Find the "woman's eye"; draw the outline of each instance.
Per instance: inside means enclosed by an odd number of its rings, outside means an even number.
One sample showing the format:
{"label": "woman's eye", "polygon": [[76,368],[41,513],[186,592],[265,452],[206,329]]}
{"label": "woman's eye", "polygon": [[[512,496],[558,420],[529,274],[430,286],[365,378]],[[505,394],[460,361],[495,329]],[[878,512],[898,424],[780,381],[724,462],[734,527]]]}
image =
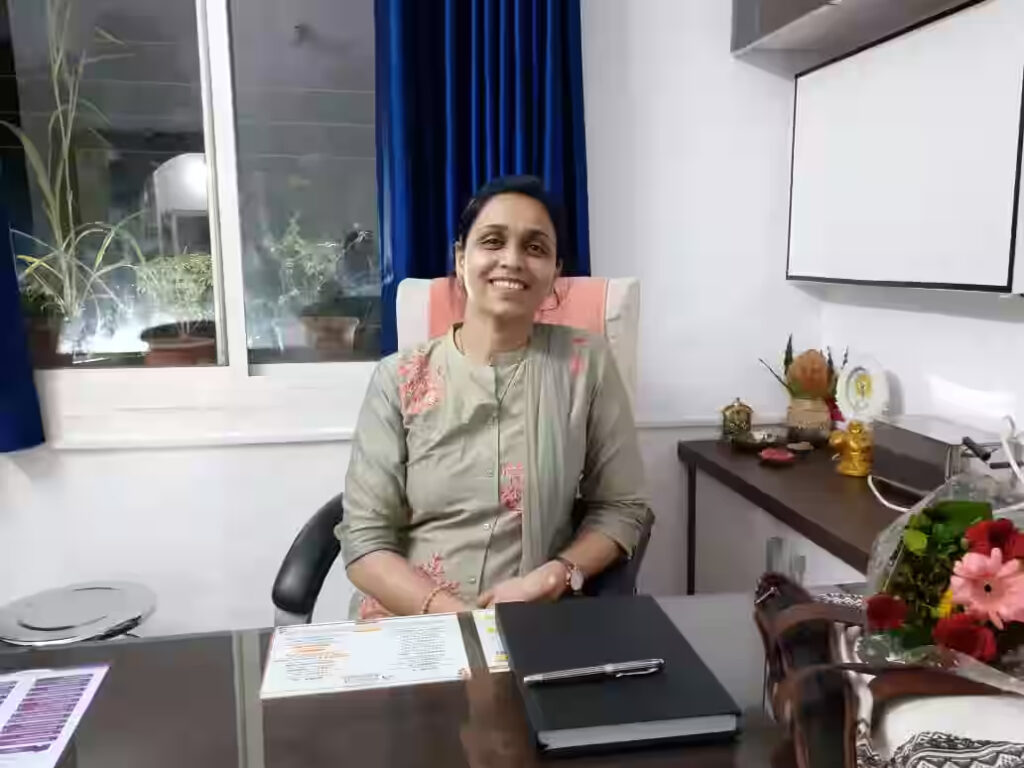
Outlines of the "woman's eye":
{"label": "woman's eye", "polygon": [[479,242],[484,247],[490,249],[500,248],[503,242],[497,237],[492,236],[490,237],[486,237]]}
{"label": "woman's eye", "polygon": [[547,254],[547,250],[542,244],[538,243],[531,243],[528,247],[530,252],[533,254],[542,256]]}

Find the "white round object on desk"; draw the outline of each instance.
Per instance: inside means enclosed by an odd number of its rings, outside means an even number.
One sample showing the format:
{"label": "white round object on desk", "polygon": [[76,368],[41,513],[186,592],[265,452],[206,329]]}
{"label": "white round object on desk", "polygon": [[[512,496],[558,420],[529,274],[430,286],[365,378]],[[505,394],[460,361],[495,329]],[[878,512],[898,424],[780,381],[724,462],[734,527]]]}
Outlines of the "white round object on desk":
{"label": "white round object on desk", "polygon": [[885,413],[889,403],[889,388],[885,370],[873,358],[856,358],[850,360],[838,377],[836,393],[836,401],[847,423],[854,420],[869,423]]}
{"label": "white round object on desk", "polygon": [[110,637],[129,632],[151,615],[156,606],[156,598],[152,591],[142,585],[129,582],[90,582],[44,591],[18,600],[0,608],[0,643],[38,647],[69,644],[82,641]]}

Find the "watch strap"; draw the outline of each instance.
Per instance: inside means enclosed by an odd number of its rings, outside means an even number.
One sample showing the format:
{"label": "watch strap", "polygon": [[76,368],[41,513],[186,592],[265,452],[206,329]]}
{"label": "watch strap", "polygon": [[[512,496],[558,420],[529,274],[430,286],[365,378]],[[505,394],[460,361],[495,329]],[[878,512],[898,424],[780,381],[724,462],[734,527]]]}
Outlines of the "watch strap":
{"label": "watch strap", "polygon": [[556,556],[554,559],[563,565],[566,569],[566,578],[565,583],[567,588],[571,590],[575,595],[581,592],[585,576],[579,566],[566,558],[561,556]]}

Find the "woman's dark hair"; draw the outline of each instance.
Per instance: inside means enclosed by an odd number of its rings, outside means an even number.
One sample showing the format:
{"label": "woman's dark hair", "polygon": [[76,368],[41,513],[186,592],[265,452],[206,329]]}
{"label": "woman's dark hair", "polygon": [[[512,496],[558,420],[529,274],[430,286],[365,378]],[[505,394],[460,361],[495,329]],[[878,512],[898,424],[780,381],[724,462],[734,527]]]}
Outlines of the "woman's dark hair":
{"label": "woman's dark hair", "polygon": [[560,261],[564,260],[563,249],[568,249],[568,243],[564,235],[565,230],[562,208],[549,194],[540,178],[530,175],[508,175],[494,178],[480,187],[464,208],[458,223],[457,242],[464,245],[469,232],[483,207],[493,198],[499,195],[512,193],[524,195],[537,201],[544,206],[554,226]]}

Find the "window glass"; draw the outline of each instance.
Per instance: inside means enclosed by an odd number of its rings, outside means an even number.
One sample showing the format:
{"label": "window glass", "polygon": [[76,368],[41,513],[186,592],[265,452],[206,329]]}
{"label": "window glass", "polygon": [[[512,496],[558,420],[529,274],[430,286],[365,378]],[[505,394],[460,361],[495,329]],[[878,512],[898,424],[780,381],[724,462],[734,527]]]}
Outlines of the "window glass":
{"label": "window glass", "polygon": [[232,0],[231,11],[246,320],[251,363],[366,360],[380,357],[380,278],[376,224],[373,0],[291,0],[288,4],[266,0]]}
{"label": "window glass", "polygon": [[189,365],[218,363],[213,272],[195,3],[153,0],[0,0],[0,162],[2,191],[21,288],[30,345],[37,367],[133,365]]}

